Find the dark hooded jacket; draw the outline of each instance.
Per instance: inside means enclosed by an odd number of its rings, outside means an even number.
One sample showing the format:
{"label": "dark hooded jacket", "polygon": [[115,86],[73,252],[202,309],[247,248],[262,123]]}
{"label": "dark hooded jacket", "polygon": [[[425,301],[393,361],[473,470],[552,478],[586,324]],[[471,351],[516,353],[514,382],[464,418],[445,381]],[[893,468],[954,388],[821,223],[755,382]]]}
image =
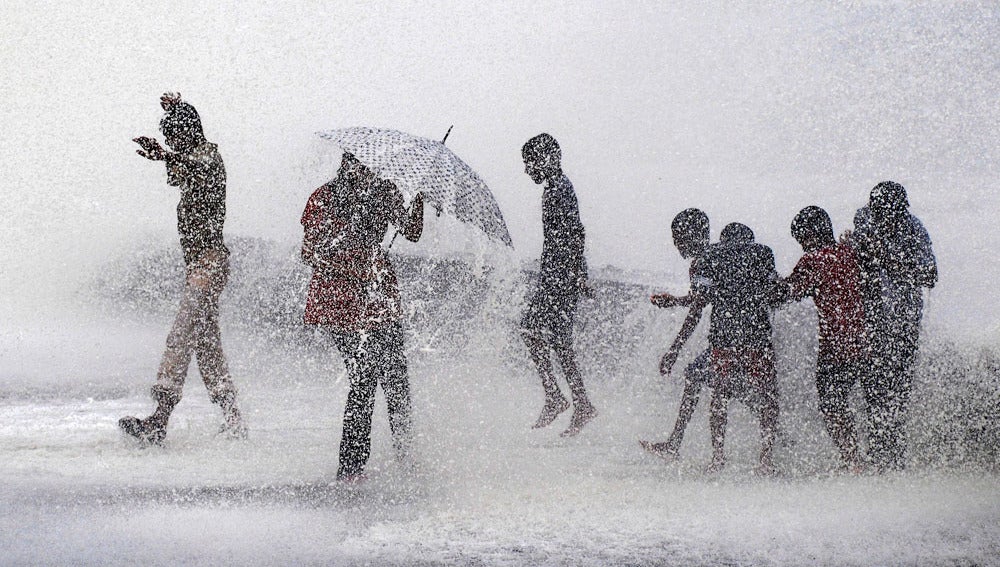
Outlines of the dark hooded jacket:
{"label": "dark hooded jacket", "polygon": [[874,222],[870,206],[857,211],[854,221],[855,227],[854,238],[862,271],[866,310],[872,336],[883,349],[893,345],[912,351],[916,349],[924,305],[922,287],[932,288],[936,283],[938,277],[936,260],[928,232],[918,218],[907,211],[903,212],[892,222],[878,224]]}
{"label": "dark hooded jacket", "polygon": [[180,201],[177,207],[178,230],[186,265],[192,265],[207,249],[220,249],[228,253],[222,237],[226,211],[226,171],[217,145],[207,141],[204,136],[199,116],[193,106],[185,102],[180,102],[168,111],[161,121],[161,130],[166,136],[169,132],[184,139],[184,147],[169,154],[166,163],[168,184],[180,188]]}

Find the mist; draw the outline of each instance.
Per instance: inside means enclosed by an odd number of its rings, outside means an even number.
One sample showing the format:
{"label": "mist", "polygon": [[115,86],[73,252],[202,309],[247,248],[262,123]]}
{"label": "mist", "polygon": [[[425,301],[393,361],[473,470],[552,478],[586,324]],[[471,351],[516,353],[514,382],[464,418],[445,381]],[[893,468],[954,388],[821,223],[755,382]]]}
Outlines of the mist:
{"label": "mist", "polygon": [[[0,540],[13,562],[215,562],[441,564],[780,564],[995,563],[997,554],[998,356],[997,260],[1000,157],[1000,5],[991,2],[909,3],[416,2],[212,3],[179,1],[161,4],[10,2],[0,23],[0,163],[5,197],[0,236],[0,453],[4,455]],[[708,456],[707,411],[699,407],[678,466],[650,462],[634,441],[660,435],[675,415],[682,385],[657,377],[656,363],[684,316],[651,309],[648,293],[686,290],[689,269],[670,242],[669,222],[683,208],[699,206],[711,217],[713,239],[729,221],[745,222],[775,252],[779,272],[787,276],[802,253],[788,227],[800,208],[818,204],[830,212],[837,233],[847,229],[873,186],[884,179],[902,183],[933,241],[941,278],[928,297],[911,438],[915,473],[885,478],[843,478],[827,473],[836,463],[816,408],[811,378],[816,319],[810,304],[788,307],[774,316],[786,425],[796,443],[777,456],[788,476],[773,482],[748,480],[755,431],[750,415],[737,412],[732,423],[734,469],[715,481],[700,474]],[[501,247],[452,219],[429,214],[420,243],[395,242],[408,321],[407,339],[425,470],[414,478],[386,465],[390,452],[382,398],[376,403],[371,493],[345,496],[331,487],[347,379],[336,353],[300,324],[307,270],[296,258],[302,210],[311,191],[334,176],[340,151],[315,133],[350,126],[387,127],[439,140],[454,125],[446,143],[487,181],[506,219],[515,248]],[[251,440],[231,446],[213,437],[217,419],[193,370],[166,449],[139,452],[117,434],[117,417],[144,409],[183,278],[176,227],[177,190],[166,185],[163,166],[137,157],[132,137],[159,136],[159,95],[174,90],[198,108],[208,140],[218,144],[228,172],[226,239],[233,251],[234,281],[222,297],[223,337],[250,421]],[[578,196],[598,298],[581,308],[580,361],[602,414],[574,444],[529,431],[542,395],[516,330],[525,289],[520,273],[541,251],[540,189],[524,173],[520,145],[542,131],[557,137]],[[678,369],[700,349],[687,347]]]}
{"label": "mist", "polygon": [[908,187],[914,210],[928,226],[943,264],[941,289],[934,291],[930,319],[964,331],[991,326],[996,311],[986,299],[995,237],[971,207],[994,194],[1000,106],[993,87],[1000,78],[996,57],[999,10],[991,3],[913,6],[907,4],[703,6],[535,3],[473,7],[458,3],[379,5],[349,3],[293,8],[261,4],[208,6],[181,2],[166,7],[16,6],[1,27],[7,40],[0,61],[6,72],[0,141],[9,194],[2,237],[5,286],[22,301],[59,296],[119,244],[146,233],[165,240],[173,236],[172,195],[158,168],[134,156],[131,137],[157,134],[159,93],[177,90],[200,109],[208,136],[220,145],[230,176],[228,233],[291,241],[299,238],[298,216],[310,191],[334,174],[315,162],[328,149],[312,140],[317,130],[356,125],[384,126],[438,139],[454,123],[449,145],[487,179],[505,214],[520,258],[537,257],[541,236],[537,189],[523,173],[518,148],[540,130],[554,134],[563,146],[567,172],[579,191],[591,264],[670,272],[684,271],[670,244],[667,226],[674,213],[688,206],[702,206],[720,228],[734,219],[750,225],[777,253],[780,269],[790,270],[799,253],[786,228],[797,210],[810,203],[827,207],[841,231],[878,181],[892,178]]}

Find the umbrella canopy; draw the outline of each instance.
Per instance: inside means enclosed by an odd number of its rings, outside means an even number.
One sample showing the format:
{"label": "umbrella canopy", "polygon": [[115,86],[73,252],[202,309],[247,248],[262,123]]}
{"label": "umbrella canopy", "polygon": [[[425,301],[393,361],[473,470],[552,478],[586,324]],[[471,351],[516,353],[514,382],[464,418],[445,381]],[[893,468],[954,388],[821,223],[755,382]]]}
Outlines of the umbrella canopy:
{"label": "umbrella canopy", "polygon": [[426,199],[440,212],[446,212],[464,222],[477,226],[489,237],[512,247],[512,241],[498,205],[486,184],[477,173],[441,142],[416,136],[395,130],[360,127],[353,127],[320,132],[320,136],[335,143],[344,150],[351,153],[380,176],[394,182],[409,198],[422,191]]}

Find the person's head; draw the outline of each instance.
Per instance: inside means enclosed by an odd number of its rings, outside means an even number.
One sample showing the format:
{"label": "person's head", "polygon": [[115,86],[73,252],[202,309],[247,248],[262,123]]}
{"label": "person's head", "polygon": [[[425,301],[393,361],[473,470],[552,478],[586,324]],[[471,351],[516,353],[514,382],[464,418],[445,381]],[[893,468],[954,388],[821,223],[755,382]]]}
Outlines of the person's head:
{"label": "person's head", "polygon": [[905,216],[909,205],[905,188],[898,183],[891,181],[882,181],[871,190],[869,206],[873,220],[878,224],[891,223]]}
{"label": "person's head", "polygon": [[801,246],[805,252],[810,252],[836,243],[831,220],[827,212],[818,206],[809,206],[802,209],[795,217],[791,225],[791,234]]}
{"label": "person's head", "polygon": [[682,211],[675,216],[671,224],[671,230],[674,244],[683,258],[687,259],[695,257],[701,254],[709,244],[710,238],[709,218],[702,210],[695,208],[689,208]]}
{"label": "person's head", "polygon": [[340,170],[341,175],[350,185],[357,185],[364,181],[368,175],[369,171],[367,167],[352,153],[345,151],[342,155]]}
{"label": "person's head", "polygon": [[169,104],[160,103],[167,110],[160,122],[160,128],[167,146],[173,150],[179,152],[187,151],[205,142],[205,138],[199,114],[191,104],[181,101],[179,96]]}
{"label": "person's head", "polygon": [[732,222],[724,227],[720,235],[720,242],[724,244],[748,244],[754,242],[755,236],[752,230],[746,225],[736,222]]}
{"label": "person's head", "polygon": [[536,184],[540,184],[546,180],[561,173],[561,150],[557,141],[550,134],[542,133],[528,140],[522,148],[522,157],[525,164],[525,172]]}

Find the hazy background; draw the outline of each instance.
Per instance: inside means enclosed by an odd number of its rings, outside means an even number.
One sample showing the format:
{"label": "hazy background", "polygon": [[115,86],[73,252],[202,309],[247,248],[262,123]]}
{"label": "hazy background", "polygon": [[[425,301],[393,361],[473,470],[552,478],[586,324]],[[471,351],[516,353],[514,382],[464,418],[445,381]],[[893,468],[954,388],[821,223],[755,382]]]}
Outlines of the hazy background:
{"label": "hazy background", "polygon": [[[147,564],[615,565],[620,564],[779,565],[998,564],[1000,427],[997,229],[1000,104],[1000,3],[669,3],[664,2],[162,3],[6,1],[0,24],[0,491],[0,563]],[[727,444],[731,465],[720,475],[703,475],[711,453],[704,400],[689,428],[679,462],[668,464],[642,451],[635,439],[664,439],[676,414],[683,382],[658,376],[656,364],[685,313],[653,309],[644,297],[657,287],[684,290],[688,269],[669,241],[669,220],[682,208],[701,205],[711,217],[715,236],[727,221],[745,221],[776,251],[779,270],[787,274],[801,253],[788,232],[791,219],[803,205],[822,204],[842,231],[877,181],[901,181],[933,238],[942,277],[929,299],[909,427],[912,467],[898,476],[842,476],[815,403],[815,313],[808,301],[775,312],[784,440],[776,455],[780,478],[753,478],[758,426],[746,408],[734,407]],[[509,252],[447,218],[428,217],[424,239],[394,244],[407,316],[407,349],[418,439],[416,472],[395,466],[383,402],[376,401],[370,483],[356,493],[333,482],[348,377],[333,349],[299,324],[309,270],[295,259],[301,211],[310,192],[333,175],[338,150],[314,135],[318,130],[361,125],[391,127],[438,139],[454,124],[448,144],[488,181],[506,217],[516,248]],[[176,226],[177,189],[166,186],[163,165],[136,157],[132,137],[158,134],[159,95],[177,90],[201,112],[207,137],[220,145],[229,174],[226,238],[233,251],[233,276],[222,300],[223,341],[252,434],[241,444],[214,437],[220,421],[193,369],[163,449],[140,450],[117,430],[117,419],[150,411],[149,392],[183,282]],[[530,430],[542,400],[538,380],[516,331],[525,287],[518,270],[541,251],[540,191],[523,172],[519,146],[542,130],[559,138],[587,230],[587,256],[599,280],[596,299],[581,303],[575,346],[599,417],[574,439],[558,437],[569,415],[547,429]],[[680,369],[706,344],[704,322],[677,364]],[[474,267],[446,258],[471,251]]]}
{"label": "hazy background", "polygon": [[[391,127],[438,139],[454,123],[448,144],[482,174],[501,204],[520,259],[537,257],[541,243],[540,192],[523,173],[518,148],[528,137],[547,130],[563,143],[566,171],[578,190],[591,265],[653,270],[682,285],[687,270],[669,242],[668,220],[683,207],[702,206],[712,217],[715,235],[727,221],[741,220],[777,251],[779,271],[789,271],[800,253],[787,231],[797,209],[813,203],[829,208],[838,231],[846,227],[874,184],[886,178],[902,182],[934,239],[943,276],[930,301],[928,323],[968,337],[995,336],[994,282],[1000,275],[993,253],[1000,241],[995,226],[1000,70],[1000,7],[995,3],[759,3],[567,2],[221,3],[55,3],[14,1],[6,4],[0,53],[0,161],[5,195],[0,233],[0,276],[4,313],[31,316],[81,300],[77,285],[138,238],[175,241],[175,191],[165,186],[162,166],[136,157],[131,137],[158,134],[160,92],[177,90],[200,110],[208,138],[220,145],[230,176],[227,234],[261,237],[291,244],[300,239],[299,215],[310,191],[331,176],[330,146],[315,139],[315,130],[358,125]],[[438,255],[452,239],[448,222],[433,222],[430,240],[404,250]],[[472,236],[456,246],[479,246]]]}

